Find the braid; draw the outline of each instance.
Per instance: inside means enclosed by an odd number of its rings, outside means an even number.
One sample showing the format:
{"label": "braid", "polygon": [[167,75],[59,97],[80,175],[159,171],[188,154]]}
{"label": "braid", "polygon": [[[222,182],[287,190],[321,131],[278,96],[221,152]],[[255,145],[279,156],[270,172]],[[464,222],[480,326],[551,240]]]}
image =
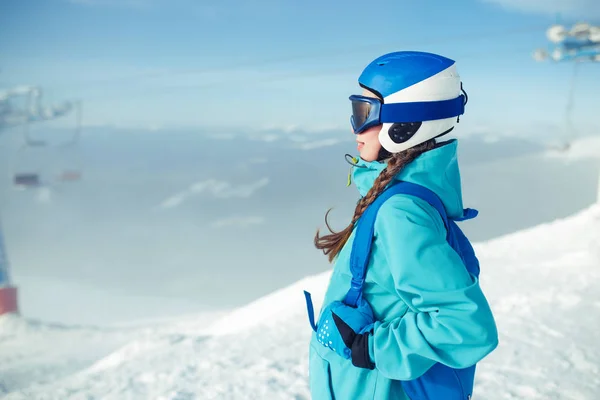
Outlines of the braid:
{"label": "braid", "polygon": [[396,154],[390,158],[386,167],[379,175],[371,188],[364,197],[359,200],[356,206],[353,218],[349,225],[343,230],[339,232],[334,232],[331,228],[328,222],[328,217],[331,209],[328,210],[325,216],[325,222],[328,229],[331,233],[320,237],[318,229],[314,239],[315,248],[322,250],[324,254],[328,256],[329,262],[333,262],[334,258],[338,255],[350,236],[356,223],[367,208],[382,193],[397,174],[407,165],[423,153],[432,149],[435,147],[435,140],[431,140]]}

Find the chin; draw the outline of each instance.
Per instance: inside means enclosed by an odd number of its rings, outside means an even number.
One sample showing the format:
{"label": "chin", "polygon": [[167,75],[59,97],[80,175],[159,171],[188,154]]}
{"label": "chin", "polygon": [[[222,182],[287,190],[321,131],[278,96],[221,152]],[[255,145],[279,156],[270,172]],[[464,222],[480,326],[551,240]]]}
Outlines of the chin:
{"label": "chin", "polygon": [[365,154],[361,153],[360,156],[363,160],[369,162],[376,161],[377,157],[370,154]]}

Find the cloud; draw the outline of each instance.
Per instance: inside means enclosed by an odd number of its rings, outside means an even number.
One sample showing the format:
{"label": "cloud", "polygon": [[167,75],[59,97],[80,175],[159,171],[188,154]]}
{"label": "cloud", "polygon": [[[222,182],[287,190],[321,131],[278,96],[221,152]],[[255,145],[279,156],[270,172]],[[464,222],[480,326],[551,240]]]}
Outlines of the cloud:
{"label": "cloud", "polygon": [[161,208],[174,208],[178,206],[184,202],[189,195],[186,191],[181,193],[177,194],[170,197],[161,203]]}
{"label": "cloud", "polygon": [[165,209],[174,208],[185,202],[188,198],[206,193],[217,198],[247,198],[253,195],[259,189],[266,186],[269,182],[269,178],[263,178],[255,182],[248,184],[235,186],[228,182],[224,181],[220,181],[212,179],[192,184],[185,190],[171,196],[161,203],[159,207]]}
{"label": "cloud", "polygon": [[197,194],[207,191],[214,196],[220,198],[226,198],[237,197],[246,198],[250,196],[259,189],[267,185],[270,180],[267,178],[261,178],[259,181],[245,185],[240,185],[235,187],[229,183],[224,181],[210,180],[194,184],[190,187],[190,191]]}
{"label": "cloud", "polygon": [[597,0],[479,0],[488,3],[492,3],[500,5],[506,8],[524,12],[555,15],[559,14],[574,17],[584,17],[591,18],[600,17],[600,2]]}
{"label": "cloud", "polygon": [[234,227],[247,228],[254,225],[260,225],[265,223],[265,219],[263,217],[251,216],[247,216],[245,217],[231,217],[222,219],[215,221],[211,224],[211,227],[217,228]]}
{"label": "cloud", "polygon": [[295,149],[296,148],[303,150],[310,150],[318,148],[332,146],[337,144],[343,142],[343,140],[337,139],[324,139],[322,140],[315,141],[309,142],[299,143],[295,145]]}

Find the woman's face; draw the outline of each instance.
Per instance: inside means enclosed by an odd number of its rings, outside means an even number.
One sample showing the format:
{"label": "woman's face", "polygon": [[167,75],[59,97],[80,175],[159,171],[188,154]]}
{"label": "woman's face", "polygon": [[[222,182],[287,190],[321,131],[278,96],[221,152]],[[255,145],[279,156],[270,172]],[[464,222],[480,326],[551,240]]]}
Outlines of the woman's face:
{"label": "woman's face", "polygon": [[[370,128],[356,135],[357,147],[361,158],[366,161],[373,161],[377,160],[381,147],[378,136],[382,126],[378,125]],[[366,89],[363,89],[362,95],[370,97],[377,98],[375,94]]]}

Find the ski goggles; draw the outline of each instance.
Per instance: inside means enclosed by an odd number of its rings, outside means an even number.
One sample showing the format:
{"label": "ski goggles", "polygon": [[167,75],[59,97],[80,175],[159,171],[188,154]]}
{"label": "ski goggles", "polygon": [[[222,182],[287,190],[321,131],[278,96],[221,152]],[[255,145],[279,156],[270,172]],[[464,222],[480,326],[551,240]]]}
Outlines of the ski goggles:
{"label": "ski goggles", "polygon": [[384,104],[380,99],[358,95],[351,95],[349,98],[352,104],[352,109],[351,124],[355,134],[359,134],[372,127],[380,125],[384,123],[419,122],[457,117],[463,114],[467,98],[465,94],[451,100],[400,103]]}

